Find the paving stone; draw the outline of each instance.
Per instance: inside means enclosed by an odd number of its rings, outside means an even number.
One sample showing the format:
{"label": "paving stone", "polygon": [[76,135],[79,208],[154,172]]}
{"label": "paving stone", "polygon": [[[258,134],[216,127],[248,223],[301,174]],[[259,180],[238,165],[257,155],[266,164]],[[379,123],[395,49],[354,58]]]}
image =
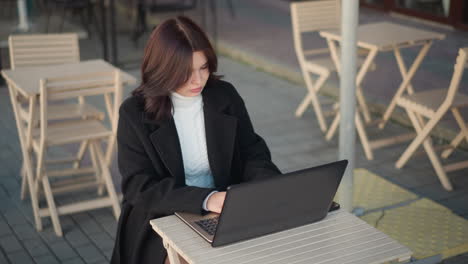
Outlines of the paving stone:
{"label": "paving stone", "polygon": [[41,238],[48,244],[56,243],[61,242],[65,242],[65,238],[63,237],[58,237],[55,233],[51,225],[50,224],[46,224],[44,223],[46,219],[43,219],[43,230],[39,232],[38,232]]}
{"label": "paving stone", "polygon": [[56,257],[61,261],[77,258],[78,256],[77,252],[66,242],[62,241],[64,242],[53,243],[48,245],[53,252]]}
{"label": "paving stone", "polygon": [[42,240],[38,239],[34,239],[32,240],[28,240],[22,241],[22,242],[24,246],[31,256],[36,257],[34,256],[39,256],[43,255],[50,254],[50,251]]}
{"label": "paving stone", "polygon": [[9,208],[9,210],[4,213],[4,217],[10,226],[12,227],[20,225],[20,226],[27,225],[28,225],[28,223],[26,219],[22,213],[20,212],[16,206],[13,206]]}
{"label": "paving stone", "polygon": [[114,239],[108,234],[104,232],[100,233],[97,233],[89,235],[89,237],[96,246],[102,251],[113,249],[114,245]]}
{"label": "paving stone", "polygon": [[77,227],[68,232],[64,235],[65,239],[74,247],[86,245],[90,243],[90,241],[88,237]]}
{"label": "paving stone", "polygon": [[439,201],[441,203],[451,209],[455,213],[462,216],[468,214],[468,192],[467,194],[466,192],[462,194],[448,199]]}
{"label": "paving stone", "polygon": [[70,215],[60,216],[60,222],[64,233],[67,233],[75,229],[79,229],[79,225],[76,223]]}
{"label": "paving stone", "polygon": [[109,249],[111,250],[106,250],[105,249],[104,254],[106,258],[106,259],[110,261],[111,257],[112,259],[113,249]]}
{"label": "paving stone", "polygon": [[85,262],[80,258],[75,258],[73,259],[64,261],[64,262],[61,263],[63,264],[84,264]]}
{"label": "paving stone", "polygon": [[34,262],[30,256],[24,251],[20,251],[16,252],[8,253],[7,256],[11,263],[17,264],[15,263],[28,264],[33,264]]}
{"label": "paving stone", "polygon": [[107,264],[110,262],[107,260],[103,260],[105,261],[100,261],[92,263],[93,264]]}
{"label": "paving stone", "polygon": [[25,225],[16,225],[12,227],[17,237],[21,240],[35,239],[39,239],[39,236],[37,232],[31,225],[27,224]]}
{"label": "paving stone", "polygon": [[464,264],[468,263],[468,254],[464,253],[466,254],[455,256],[453,257],[445,260],[440,263],[441,264]]}
{"label": "paving stone", "polygon": [[4,189],[9,194],[7,195],[11,197],[18,193],[18,190],[20,185],[15,177],[11,176],[8,177],[4,179],[2,179],[0,183]]}
{"label": "paving stone", "polygon": [[0,264],[8,264],[9,262],[7,258],[3,252],[4,251],[0,250]]}
{"label": "paving stone", "polygon": [[42,255],[44,256],[39,256],[34,258],[34,261],[38,264],[59,264],[60,262],[52,255]]}
{"label": "paving stone", "polygon": [[112,213],[111,209],[107,208],[102,208],[104,209],[95,210],[90,212],[90,214],[96,221],[100,223],[105,222],[115,221],[115,219]]}
{"label": "paving stone", "polygon": [[105,261],[105,258],[103,254],[93,245],[85,245],[87,246],[77,247],[76,248],[76,249],[78,253],[83,259],[86,263],[93,263],[101,261]]}
{"label": "paving stone", "polygon": [[7,254],[15,251],[22,250],[23,248],[20,243],[18,239],[14,236],[13,235],[9,235],[0,238],[0,245],[2,248]]}
{"label": "paving stone", "polygon": [[15,205],[9,201],[11,201],[11,200],[7,198],[3,203],[0,203],[0,212],[3,215],[12,210],[15,210]]}
{"label": "paving stone", "polygon": [[109,235],[110,235],[114,240],[116,235],[117,229],[117,223],[114,219],[114,221],[106,222],[101,223],[102,226]]}
{"label": "paving stone", "polygon": [[1,218],[0,219],[0,237],[2,237],[6,235],[10,235],[14,233],[13,232],[8,224]]}
{"label": "paving stone", "polygon": [[88,235],[96,233],[101,233],[103,230],[101,226],[97,223],[93,217],[86,213],[81,213],[72,216],[75,222],[80,226],[84,233]]}
{"label": "paving stone", "polygon": [[435,182],[435,183],[425,185],[410,189],[410,190],[418,195],[425,197],[431,197],[433,201],[440,202],[440,200],[442,200],[449,199],[465,192],[464,190],[459,190],[455,189],[455,190],[449,192],[445,190],[439,182]]}
{"label": "paving stone", "polygon": [[4,187],[5,186],[0,185],[0,198],[1,200],[5,200],[5,199],[9,198],[9,196]]}

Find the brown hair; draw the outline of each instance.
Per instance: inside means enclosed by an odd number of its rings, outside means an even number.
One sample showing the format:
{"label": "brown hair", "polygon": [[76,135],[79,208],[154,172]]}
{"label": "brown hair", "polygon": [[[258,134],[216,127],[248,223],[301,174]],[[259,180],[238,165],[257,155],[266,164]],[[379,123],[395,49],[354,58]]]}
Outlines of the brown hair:
{"label": "brown hair", "polygon": [[145,48],[143,60],[141,68],[142,82],[132,93],[135,96],[140,96],[144,99],[145,105],[145,111],[149,113],[151,117],[157,121],[171,118],[172,104],[169,96],[171,91],[174,91],[188,81],[191,76],[192,70],[192,60],[193,52],[198,51],[202,51],[207,59],[210,78],[219,78],[219,76],[213,74],[217,71],[217,57],[205,33],[197,24],[187,17],[183,16],[169,19],[158,25],[151,34]]}

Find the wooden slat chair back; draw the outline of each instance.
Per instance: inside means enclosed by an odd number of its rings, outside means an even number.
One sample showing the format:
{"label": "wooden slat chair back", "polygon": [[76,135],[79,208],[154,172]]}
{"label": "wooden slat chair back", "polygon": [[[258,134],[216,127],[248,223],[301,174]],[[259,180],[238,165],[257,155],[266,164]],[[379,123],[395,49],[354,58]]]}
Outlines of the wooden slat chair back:
{"label": "wooden slat chair back", "polygon": [[78,41],[78,37],[76,33],[67,33],[65,34],[43,34],[21,35],[13,35],[9,36],[9,51],[11,68],[13,69],[21,67],[48,65],[60,64],[78,62],[80,61],[80,54]]}
{"label": "wooden slat chair back", "polygon": [[468,48],[463,48],[459,50],[454,68],[454,72],[451,80],[448,89],[437,89],[426,91],[418,92],[408,95],[404,95],[397,100],[397,104],[405,109],[417,133],[416,137],[399,159],[396,164],[397,169],[403,167],[419,146],[422,144],[429,157],[439,179],[446,190],[452,190],[453,187],[446,173],[452,171],[468,167],[468,161],[459,162],[443,166],[435,152],[429,134],[450,109],[461,131],[450,143],[451,148],[446,150],[442,153],[442,157],[447,158],[460,143],[464,139],[468,140],[468,132],[465,122],[460,113],[459,108],[468,106],[468,95],[458,93],[458,91],[462,77],[468,63]]}
{"label": "wooden slat chair back", "polygon": [[[58,215],[77,212],[104,207],[111,206],[116,218],[120,215],[120,207],[109,169],[117,132],[118,110],[122,100],[122,84],[120,70],[104,72],[47,79],[42,79],[40,85],[41,92],[40,97],[40,128],[33,132],[33,149],[37,156],[37,163],[35,179],[36,188],[45,193],[47,208],[39,209],[40,217],[51,216],[55,232],[59,236],[63,235]],[[91,119],[83,120],[79,118],[69,118],[61,120],[53,120],[49,118],[51,111],[50,105],[79,97],[102,96],[106,106],[108,120],[111,122],[109,128],[102,119]],[[92,163],[91,167],[70,168],[53,170],[49,168],[46,159],[47,147],[70,144],[87,142]],[[57,205],[53,194],[75,190],[80,190],[94,186],[98,188],[98,198],[62,205]],[[64,184],[57,179],[52,186],[49,178],[55,177],[69,176],[76,175],[72,180],[67,178]],[[107,141],[106,151],[102,150],[102,141]],[[107,196],[102,196],[104,190]]]}
{"label": "wooden slat chair back", "polygon": [[318,0],[314,1],[295,2],[291,3],[291,15],[295,17],[293,20],[297,25],[293,25],[294,29],[301,33],[307,32],[316,31],[327,29],[335,29],[340,27],[340,18],[341,8],[340,1],[334,0]]}
{"label": "wooden slat chair back", "polygon": [[[316,0],[318,1],[294,2],[290,4],[294,45],[295,50],[301,69],[308,91],[308,93],[299,105],[295,113],[296,117],[301,117],[309,105],[312,104],[314,110],[318,120],[320,128],[324,133],[327,129],[327,127],[321,105],[318,98],[318,92],[329,77],[334,68],[333,62],[329,56],[325,58],[318,58],[314,60],[308,60],[306,56],[325,54],[329,53],[328,48],[321,48],[308,50],[304,50],[302,34],[308,32],[319,31],[317,30],[338,28],[340,21],[340,0]],[[311,74],[318,77],[314,82],[312,79]]]}

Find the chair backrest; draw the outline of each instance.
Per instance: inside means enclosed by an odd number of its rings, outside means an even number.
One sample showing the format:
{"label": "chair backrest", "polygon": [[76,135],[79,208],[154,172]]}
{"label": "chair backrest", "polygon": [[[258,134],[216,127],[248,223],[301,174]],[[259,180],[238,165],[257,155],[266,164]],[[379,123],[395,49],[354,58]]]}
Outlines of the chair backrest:
{"label": "chair backrest", "polygon": [[[121,78],[121,74],[119,70],[112,71],[92,73],[45,79],[40,79],[40,107],[41,135],[47,136],[48,116],[48,105],[54,101],[62,102],[71,99],[92,96],[103,95],[108,117],[110,121],[112,131],[116,133],[117,129],[118,114],[118,110],[122,101],[122,91],[123,87]],[[63,120],[66,121],[73,121],[71,120]],[[83,100],[78,101],[83,102]]]}
{"label": "chair backrest", "polygon": [[460,48],[459,51],[454,68],[454,72],[449,86],[446,101],[445,99],[444,104],[451,104],[453,101],[455,97],[457,92],[465,69],[468,64],[467,59],[468,61],[468,47],[464,47],[466,48]]}
{"label": "chair backrest", "polygon": [[14,69],[20,67],[60,64],[67,63],[79,62],[80,60],[78,37],[76,33],[68,33],[64,34],[43,34],[21,35],[10,35],[8,40],[9,42],[9,51],[11,68]]}
{"label": "chair backrest", "polygon": [[290,5],[294,42],[296,53],[300,61],[301,59],[302,61],[305,55],[311,55],[315,53],[322,53],[329,50],[325,49],[317,49],[304,53],[302,41],[302,33],[311,32],[327,29],[336,29],[340,27],[341,7],[340,0],[313,0],[315,1],[293,2]]}
{"label": "chair backrest", "polygon": [[315,0],[313,1],[297,2],[293,2],[290,4],[291,14],[293,25],[293,29],[294,29],[301,33],[306,32],[316,31],[326,29],[334,29],[340,27],[340,11],[341,9],[340,0]]}

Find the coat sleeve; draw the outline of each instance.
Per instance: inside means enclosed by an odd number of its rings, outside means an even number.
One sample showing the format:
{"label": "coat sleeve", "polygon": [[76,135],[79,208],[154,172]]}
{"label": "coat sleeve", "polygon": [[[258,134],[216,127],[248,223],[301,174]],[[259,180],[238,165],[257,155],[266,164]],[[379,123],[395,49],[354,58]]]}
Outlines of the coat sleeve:
{"label": "coat sleeve", "polygon": [[238,125],[239,143],[241,158],[244,164],[244,169],[242,177],[243,181],[259,180],[276,175],[280,175],[281,171],[277,167],[272,161],[269,149],[262,137],[255,133],[253,126],[243,100],[233,86],[234,96],[233,95],[235,110],[234,108],[235,114],[238,119]]}
{"label": "coat sleeve", "polygon": [[156,170],[143,142],[142,141],[145,133],[136,125],[128,113],[121,108],[120,112],[117,135],[118,151],[118,164],[120,172],[122,176],[122,190],[124,197],[124,201],[140,208],[155,216],[170,215],[177,211],[182,212],[189,212],[199,214],[203,213],[202,206],[204,199],[213,189],[185,186],[176,186],[174,178],[167,173],[162,174],[157,172],[162,170]]}

